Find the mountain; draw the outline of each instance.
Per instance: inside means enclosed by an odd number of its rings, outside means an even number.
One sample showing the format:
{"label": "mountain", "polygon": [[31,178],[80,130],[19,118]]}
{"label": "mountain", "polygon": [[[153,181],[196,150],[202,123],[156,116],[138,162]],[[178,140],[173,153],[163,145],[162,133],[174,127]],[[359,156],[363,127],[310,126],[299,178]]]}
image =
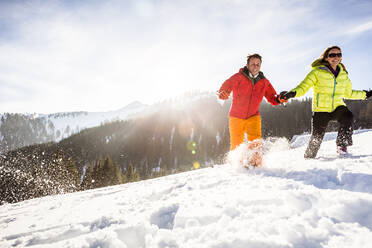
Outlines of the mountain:
{"label": "mountain", "polygon": [[8,113],[0,114],[0,154],[10,150],[34,144],[39,144],[47,142],[57,142],[81,131],[87,128],[95,127],[107,123],[120,120],[126,120],[138,118],[160,111],[168,104],[175,108],[181,108],[186,105],[204,98],[210,98],[211,96],[216,99],[215,94],[210,92],[191,91],[183,94],[174,98],[165,100],[161,102],[150,105],[145,105],[138,101],[135,101],[120,109],[114,111],[102,112],[88,112],[84,111],[74,112],[64,112],[49,114],[38,114]]}
{"label": "mountain", "polygon": [[[365,248],[370,247],[372,240],[372,157],[370,142],[372,138],[372,130],[359,130],[354,132],[354,145],[349,148],[350,154],[342,158],[336,154],[335,143],[336,133],[327,133],[316,159],[304,160],[303,155],[306,146],[303,141],[309,136],[297,136],[295,144],[291,144],[285,139],[265,139],[264,144],[265,155],[263,167],[249,170],[223,163],[201,169],[144,181],[80,192],[51,196],[0,206],[0,247],[120,247],[124,248],[165,247],[237,248],[250,247],[273,247],[280,248],[303,247],[354,247]],[[229,155],[234,162],[240,152]]]}
{"label": "mountain", "polygon": [[212,96],[216,98],[211,92],[206,92],[192,91],[181,95],[173,99],[167,99],[162,102],[151,105],[145,105],[138,101],[135,101],[122,108],[115,111],[103,112],[87,112],[83,111],[79,112],[65,112],[50,114],[34,114],[33,118],[42,118],[45,123],[53,123],[49,126],[54,126],[54,133],[56,138],[52,141],[58,141],[82,130],[88,128],[98,126],[102,124],[120,120],[125,120],[137,118],[147,114],[147,115],[157,111],[161,111],[164,107],[164,103],[168,103],[175,107],[179,107],[185,104],[197,101],[201,99],[209,98]]}
{"label": "mountain", "polygon": [[148,106],[136,101],[116,111],[102,112],[65,112],[50,114],[30,114],[6,113],[0,116],[0,153],[29,145],[48,142],[56,142],[68,137],[87,128],[98,126],[104,123],[120,120],[125,120],[135,118],[137,113],[138,114],[145,111],[150,106]]}
{"label": "mountain", "polygon": [[33,117],[36,118],[43,118],[47,123],[51,122],[53,124],[55,133],[59,132],[61,135],[54,141],[58,141],[69,136],[73,133],[77,133],[81,130],[92,127],[98,126],[103,123],[111,122],[117,120],[124,120],[135,117],[135,114],[139,113],[145,110],[148,106],[141,103],[137,101],[135,101],[120,109],[115,111],[101,112],[65,112],[50,114],[38,114]]}

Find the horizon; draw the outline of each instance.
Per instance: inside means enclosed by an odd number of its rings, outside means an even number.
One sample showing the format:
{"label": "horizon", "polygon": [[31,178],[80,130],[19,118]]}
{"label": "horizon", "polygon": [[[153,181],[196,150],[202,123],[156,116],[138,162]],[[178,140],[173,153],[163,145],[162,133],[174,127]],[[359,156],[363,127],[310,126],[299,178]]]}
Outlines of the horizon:
{"label": "horizon", "polygon": [[311,61],[319,57],[326,47],[335,44],[342,48],[343,62],[349,71],[354,90],[366,90],[371,88],[366,76],[371,67],[369,55],[372,51],[372,2],[361,0],[339,2],[335,0],[324,2],[320,0],[309,2],[299,0],[288,2],[273,0],[262,3],[258,0],[229,2],[220,0],[211,5],[205,1],[159,1],[151,0],[137,1],[131,0],[123,2],[117,0],[84,2],[80,1],[56,0],[46,3],[36,0],[0,3],[0,113],[50,113],[83,111],[92,112],[113,111],[136,101],[146,104],[153,104],[193,90],[217,91],[222,83],[245,65],[247,54],[258,53],[263,56],[262,70],[277,92],[294,88],[309,73]]}
{"label": "horizon", "polygon": [[[196,92],[200,95],[204,95],[207,93],[213,95],[214,93],[210,91],[206,91],[190,90],[192,91],[187,91],[175,96],[171,97],[167,97],[158,101],[148,104],[142,102],[138,100],[134,100],[131,102],[126,103],[125,105],[120,107],[116,109],[110,109],[99,111],[94,111],[96,110],[91,111],[81,110],[64,111],[52,112],[45,113],[37,112],[0,112],[0,115],[9,114],[16,114],[35,115],[33,114],[40,115],[48,115],[64,113],[77,113],[81,112],[92,113],[103,113],[114,112],[122,110],[122,109],[134,104],[140,104],[149,107],[159,104],[161,104],[164,102],[181,100],[182,102],[182,99],[187,99],[188,95]],[[216,101],[221,101],[223,100],[219,100],[216,96]]]}

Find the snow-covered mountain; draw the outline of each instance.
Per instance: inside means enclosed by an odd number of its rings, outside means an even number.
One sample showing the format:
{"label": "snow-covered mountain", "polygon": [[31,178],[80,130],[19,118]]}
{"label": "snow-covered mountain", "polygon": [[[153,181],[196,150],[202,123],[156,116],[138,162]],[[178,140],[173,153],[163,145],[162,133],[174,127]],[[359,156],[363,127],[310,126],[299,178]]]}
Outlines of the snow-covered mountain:
{"label": "snow-covered mountain", "polygon": [[[138,101],[135,101],[120,109],[115,111],[103,112],[66,112],[50,114],[35,114],[33,118],[43,118],[46,124],[52,122],[54,129],[48,131],[54,131],[56,139],[55,141],[59,141],[60,139],[65,138],[86,128],[98,126],[103,123],[110,122],[117,120],[124,120],[137,117],[141,115],[151,114],[152,113],[160,110],[164,107],[163,103],[159,103],[151,105],[145,105]],[[214,96],[214,94],[210,92],[201,92],[198,91],[194,92],[188,92],[172,99],[164,100],[169,104],[177,108],[177,107],[182,108],[186,104],[197,100]]]}
{"label": "snow-covered mountain", "polygon": [[[41,198],[0,206],[0,247],[120,247],[124,248],[157,247],[165,248],[188,247],[234,248],[257,247],[366,247],[370,247],[372,242],[372,152],[370,144],[372,137],[372,130],[359,130],[354,133],[354,144],[349,150],[350,154],[344,157],[338,157],[335,150],[335,133],[328,133],[316,159],[303,160],[303,156],[308,136],[298,136],[295,142],[290,144],[284,139],[264,140],[264,167],[249,170],[228,164],[215,165],[212,167],[145,181],[87,191]],[[230,155],[233,162],[241,152]]]}
{"label": "snow-covered mountain", "polygon": [[[210,92],[202,92],[197,91],[193,92],[188,92],[184,94],[168,100],[150,105],[143,104],[137,101],[133,102],[118,110],[105,112],[88,112],[84,111],[76,112],[64,112],[49,114],[40,114],[36,113],[32,114],[24,113],[8,113],[0,114],[0,143],[5,136],[5,141],[0,146],[0,153],[12,149],[37,143],[43,143],[53,141],[57,142],[74,134],[79,132],[84,129],[98,126],[105,123],[120,120],[132,119],[160,111],[166,106],[176,108],[184,108],[184,105],[204,98],[215,97],[215,94]],[[22,138],[16,138],[25,136],[29,137],[28,141]]]}
{"label": "snow-covered mountain", "polygon": [[84,129],[101,125],[101,124],[118,120],[125,120],[135,118],[137,114],[145,112],[149,107],[139,102],[134,102],[121,109],[115,111],[101,112],[66,112],[50,114],[35,114],[5,113],[0,116],[0,154],[10,150],[30,145],[44,143],[53,141],[57,142],[74,134],[79,132]]}
{"label": "snow-covered mountain", "polygon": [[70,135],[72,133],[76,133],[83,129],[98,126],[103,123],[118,120],[123,120],[131,118],[135,116],[135,114],[144,111],[148,106],[136,101],[120,109],[115,111],[101,112],[69,112],[49,114],[48,115],[42,114],[38,114],[33,117],[37,118],[41,118],[45,119],[47,123],[53,123],[55,133],[59,132],[60,134],[57,139],[57,141],[60,139]]}

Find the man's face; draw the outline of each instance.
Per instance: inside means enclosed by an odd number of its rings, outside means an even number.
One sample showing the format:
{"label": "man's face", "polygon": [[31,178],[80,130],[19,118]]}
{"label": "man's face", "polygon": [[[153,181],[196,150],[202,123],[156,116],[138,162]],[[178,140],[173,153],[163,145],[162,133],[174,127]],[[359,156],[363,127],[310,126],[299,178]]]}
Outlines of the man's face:
{"label": "man's face", "polygon": [[258,74],[260,70],[261,64],[261,60],[257,58],[252,58],[249,60],[249,64],[248,62],[247,67],[250,73],[254,76]]}

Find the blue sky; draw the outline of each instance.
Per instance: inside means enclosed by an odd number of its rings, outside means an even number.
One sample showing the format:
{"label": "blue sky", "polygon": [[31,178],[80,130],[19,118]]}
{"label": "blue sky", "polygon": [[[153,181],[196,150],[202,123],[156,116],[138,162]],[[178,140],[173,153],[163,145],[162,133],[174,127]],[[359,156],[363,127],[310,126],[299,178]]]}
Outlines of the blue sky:
{"label": "blue sky", "polygon": [[343,49],[343,61],[349,71],[354,89],[372,89],[368,71],[372,68],[370,56],[372,52],[372,1],[334,0],[296,1],[225,0],[205,1],[201,0],[175,1],[150,0],[66,1],[17,1],[0,1],[0,112],[11,112],[48,113],[66,111],[105,111],[118,109],[135,100],[149,104],[168,98],[177,96],[186,91],[197,89],[215,91],[229,77],[245,64],[246,55],[258,52],[263,56],[262,70],[278,92],[295,87],[309,72],[311,62],[318,57],[327,46],[337,44]]}

